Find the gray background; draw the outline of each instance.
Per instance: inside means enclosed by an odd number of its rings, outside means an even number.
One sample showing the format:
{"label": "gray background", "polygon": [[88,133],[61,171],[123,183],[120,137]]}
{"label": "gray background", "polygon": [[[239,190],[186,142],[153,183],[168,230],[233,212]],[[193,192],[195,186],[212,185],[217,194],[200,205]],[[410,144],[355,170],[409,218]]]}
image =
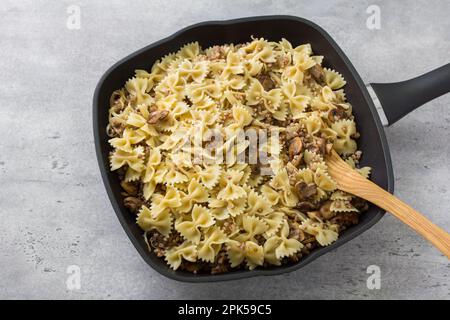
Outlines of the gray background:
{"label": "gray background", "polygon": [[[450,1],[223,1],[154,1],[2,1],[0,8],[0,298],[102,298],[254,298],[259,299],[292,298],[364,299],[395,298],[421,299],[436,298],[449,299],[450,262],[395,218],[388,216],[362,236],[312,263],[300,271],[280,276],[211,284],[183,284],[162,277],[144,263],[124,233],[110,205],[101,181],[94,152],[91,118],[91,104],[94,87],[102,73],[120,58],[187,25],[200,21],[269,14],[291,14],[311,19],[326,29],[347,54],[365,81],[386,82],[406,79],[450,62]],[[449,167],[450,145],[447,141],[450,133],[450,94],[430,103],[386,130],[394,163],[397,196],[421,211],[446,230],[450,230]],[[381,30],[366,29],[366,7],[375,3],[381,7]],[[81,290],[71,291],[66,288],[67,268],[70,264],[81,267]],[[67,7],[72,4],[81,6],[81,30],[66,29]],[[372,264],[381,267],[381,290],[368,290],[366,268]]]}

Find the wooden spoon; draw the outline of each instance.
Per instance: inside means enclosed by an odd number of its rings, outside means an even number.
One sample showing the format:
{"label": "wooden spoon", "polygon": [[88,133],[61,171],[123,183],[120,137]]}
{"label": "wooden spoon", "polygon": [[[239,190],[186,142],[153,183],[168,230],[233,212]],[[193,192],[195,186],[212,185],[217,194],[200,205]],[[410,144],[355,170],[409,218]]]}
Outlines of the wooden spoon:
{"label": "wooden spoon", "polygon": [[374,183],[365,178],[343,161],[339,155],[333,150],[327,161],[328,169],[330,175],[336,181],[338,189],[357,196],[366,200],[389,212],[413,229],[436,247],[445,255],[450,259],[450,235],[445,231],[434,224],[423,215],[406,204]]}

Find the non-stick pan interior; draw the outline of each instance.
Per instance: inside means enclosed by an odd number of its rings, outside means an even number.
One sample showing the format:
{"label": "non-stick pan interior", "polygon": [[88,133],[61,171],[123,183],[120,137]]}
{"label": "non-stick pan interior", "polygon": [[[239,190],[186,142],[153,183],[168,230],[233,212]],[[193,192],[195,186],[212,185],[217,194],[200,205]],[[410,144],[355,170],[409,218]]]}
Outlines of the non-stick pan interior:
{"label": "non-stick pan interior", "polygon": [[326,252],[343,244],[366,230],[380,219],[384,212],[377,207],[371,206],[369,211],[362,214],[359,224],[344,231],[336,242],[328,247],[318,249],[297,263],[274,268],[249,271],[244,270],[218,275],[195,275],[187,272],[170,270],[163,260],[149,252],[143,238],[142,232],[135,222],[135,217],[122,204],[119,181],[116,172],[110,172],[108,156],[110,149],[107,141],[106,128],[108,119],[109,97],[113,91],[123,86],[126,80],[133,76],[135,69],[149,69],[156,60],[169,53],[176,51],[183,45],[197,40],[203,48],[218,44],[248,42],[252,36],[277,41],[284,37],[294,45],[305,43],[311,44],[315,54],[325,56],[324,65],[335,69],[343,75],[347,82],[345,89],[348,100],[353,106],[358,129],[361,134],[358,144],[363,153],[362,165],[372,166],[372,180],[386,190],[393,192],[393,184],[391,162],[384,132],[375,109],[359,76],[345,55],[326,32],[316,25],[304,19],[286,16],[269,16],[267,17],[247,18],[235,20],[203,23],[184,29],[170,37],[157,42],[123,59],[108,70],[98,84],[94,98],[94,130],[97,155],[104,183],[114,209],[122,225],[133,243],[141,255],[154,269],[171,278],[184,281],[215,281],[236,279],[258,275],[270,275],[283,273],[300,268]]}

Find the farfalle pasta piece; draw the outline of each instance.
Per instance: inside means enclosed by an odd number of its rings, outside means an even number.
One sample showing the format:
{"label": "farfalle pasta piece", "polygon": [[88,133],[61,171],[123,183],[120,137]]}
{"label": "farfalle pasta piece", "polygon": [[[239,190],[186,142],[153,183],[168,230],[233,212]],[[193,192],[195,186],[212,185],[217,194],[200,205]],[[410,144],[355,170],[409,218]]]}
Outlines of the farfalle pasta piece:
{"label": "farfalle pasta piece", "polygon": [[181,245],[166,250],[165,255],[165,260],[168,264],[173,270],[177,270],[181,264],[183,259],[192,262],[196,262],[197,258],[197,250],[195,245],[188,241],[184,241]]}
{"label": "farfalle pasta piece", "polygon": [[314,182],[314,172],[309,168],[305,168],[298,171],[295,176],[296,181],[300,181],[306,183],[306,184],[310,184]]}
{"label": "farfalle pasta piece", "polygon": [[325,80],[327,84],[331,89],[336,90],[340,89],[341,88],[346,85],[346,82],[341,74],[333,70],[326,68],[324,68],[325,76]]}
{"label": "farfalle pasta piece", "polygon": [[158,85],[155,90],[159,99],[163,98],[168,95],[175,95],[179,100],[183,100],[186,94],[186,80],[182,77],[181,77],[178,72],[170,74],[163,79]]}
{"label": "farfalle pasta piece", "polygon": [[237,241],[230,241],[227,246],[227,255],[230,262],[232,268],[237,267],[246,260],[249,268],[251,270],[259,266],[263,265],[264,259],[264,252],[263,247],[259,245],[252,241],[248,241],[241,243]]}
{"label": "farfalle pasta piece", "polygon": [[286,169],[282,169],[273,177],[269,184],[273,189],[279,190],[280,194],[280,202],[284,205],[288,207],[293,207],[297,204],[299,200],[294,191],[294,188],[290,184],[288,175]]}
{"label": "farfalle pasta piece", "polygon": [[164,177],[165,183],[165,184],[169,185],[173,185],[177,183],[182,183],[188,181],[188,177],[182,172],[174,165],[170,165],[168,170]]}
{"label": "farfalle pasta piece", "polygon": [[219,181],[220,177],[222,173],[222,168],[218,165],[208,165],[210,166],[206,166],[203,168],[199,168],[197,169],[197,173],[201,183],[206,187],[206,188],[211,189],[216,186]]}
{"label": "farfalle pasta piece", "polygon": [[200,52],[200,46],[198,42],[193,42],[185,45],[178,51],[176,55],[184,59],[192,59],[196,57]]}
{"label": "farfalle pasta piece", "polygon": [[203,110],[191,110],[191,112],[190,113],[195,124],[193,126],[196,130],[197,133],[200,132],[204,135],[206,134],[210,127],[216,123],[217,122],[218,114],[211,112]]}
{"label": "farfalle pasta piece", "polygon": [[278,259],[281,259],[285,257],[289,257],[291,256],[300,250],[303,246],[298,240],[294,239],[290,239],[288,238],[289,234],[289,226],[287,221],[284,221],[283,225],[280,231],[280,235],[279,237],[281,241],[279,245],[275,250],[275,254]]}
{"label": "farfalle pasta piece", "polygon": [[282,204],[287,207],[294,207],[299,203],[299,199],[296,194],[293,187],[291,187],[287,190],[283,190],[281,193],[281,197],[280,200],[281,204]]}
{"label": "farfalle pasta piece", "polygon": [[231,75],[236,75],[244,73],[244,68],[241,62],[240,57],[238,54],[231,51],[228,52],[226,59],[226,63],[222,72],[221,75],[222,78],[226,78],[230,76]]}
{"label": "farfalle pasta piece", "polygon": [[285,215],[283,212],[279,211],[275,211],[267,215],[262,218],[264,222],[268,225],[268,227],[264,234],[265,237],[268,238],[272,236],[279,230],[282,225]]}
{"label": "farfalle pasta piece", "polygon": [[[150,117],[150,113],[147,105],[139,105],[137,108],[140,113],[134,112],[130,112],[126,121],[126,124],[132,126],[134,130],[136,128],[138,134],[143,136],[147,139],[150,137],[158,137],[159,133],[153,126],[148,124],[148,118]],[[127,130],[132,128],[126,128]]]}
{"label": "farfalle pasta piece", "polygon": [[265,198],[257,193],[255,190],[250,190],[247,195],[247,201],[248,207],[246,211],[246,215],[252,215],[265,216],[273,211],[271,203]]}
{"label": "farfalle pasta piece", "polygon": [[158,146],[159,149],[164,150],[169,150],[174,149],[186,143],[186,137],[188,136],[189,132],[190,131],[186,128],[181,126],[174,130],[169,136],[165,136],[162,144]]}
{"label": "farfalle pasta piece", "polygon": [[[166,74],[169,69],[172,62],[178,58],[178,57],[175,53],[171,53],[164,56],[159,60],[155,62],[156,63],[152,66],[152,70],[151,74],[156,73],[160,74],[158,73]],[[161,81],[161,79],[158,80]]]}
{"label": "farfalle pasta piece", "polygon": [[308,44],[303,44],[298,46],[293,49],[293,51],[299,54],[310,56],[311,56],[313,52],[312,49],[311,44],[307,43]]}
{"label": "farfalle pasta piece", "polygon": [[305,163],[309,166],[308,167],[312,169],[311,167],[313,164],[324,163],[322,155],[319,154],[313,151],[307,150],[306,151],[305,149],[303,158]]}
{"label": "farfalle pasta piece", "polygon": [[319,98],[324,102],[332,102],[336,100],[336,95],[334,91],[328,86],[325,86],[321,89]]}
{"label": "farfalle pasta piece", "polygon": [[272,178],[269,184],[271,187],[277,190],[283,190],[287,191],[291,187],[289,182],[289,178],[286,170],[282,169]]}
{"label": "farfalle pasta piece", "polygon": [[148,104],[151,103],[152,99],[150,95],[147,92],[149,85],[148,80],[143,78],[133,78],[129,80],[128,80],[125,85],[126,90],[134,97],[135,97],[135,101],[136,105],[144,104]]}
{"label": "farfalle pasta piece", "polygon": [[155,190],[157,183],[154,178],[155,174],[157,170],[157,166],[161,163],[162,157],[160,152],[157,148],[150,151],[143,177],[142,182],[144,183],[143,190],[143,195],[146,200],[150,199],[151,196]]}
{"label": "farfalle pasta piece", "polygon": [[241,50],[245,52],[246,58],[252,61],[256,61],[260,60],[261,62],[268,63],[272,63],[276,61],[273,55],[273,51],[268,42],[265,39],[261,38],[259,39],[255,39],[251,42],[242,48]]}
{"label": "farfalle pasta piece", "polygon": [[223,173],[222,180],[225,185],[217,195],[218,200],[234,200],[246,196],[246,192],[244,188],[238,184],[242,177],[244,173],[233,170],[228,170]]}
{"label": "farfalle pasta piece", "polygon": [[357,172],[361,174],[364,178],[368,179],[370,176],[372,168],[367,166],[365,167],[364,167],[356,169]]}
{"label": "farfalle pasta piece", "polygon": [[219,99],[222,95],[222,88],[221,83],[217,80],[208,79],[199,84],[191,84],[186,87],[186,91],[187,95],[194,105],[195,104],[203,100],[208,96],[214,99]]}
{"label": "farfalle pasta piece", "polygon": [[194,82],[201,83],[206,76],[208,72],[208,63],[205,61],[201,61],[193,63],[191,61],[187,60],[183,60],[178,67],[178,72],[180,76],[185,78],[187,80],[193,80]]}
{"label": "farfalle pasta piece", "polygon": [[244,64],[245,79],[250,80],[255,76],[261,73],[264,67],[264,65],[263,63],[259,61],[252,60],[250,61],[246,61]]}
{"label": "farfalle pasta piece", "polygon": [[144,163],[144,147],[139,146],[135,148],[130,152],[128,152],[118,149],[112,154],[110,158],[111,170],[113,171],[118,169],[126,165],[139,173],[143,170],[144,166],[143,161]]}
{"label": "farfalle pasta piece", "polygon": [[[247,185],[248,182],[252,173],[252,171],[251,167],[244,163],[237,164],[236,165],[232,167],[232,169],[237,170],[241,170],[243,171],[243,175],[240,181],[239,182],[240,185]],[[239,166],[241,166],[242,167],[238,169]]]}
{"label": "farfalle pasta piece", "polygon": [[281,93],[281,89],[273,89],[269,91],[265,91],[262,85],[259,81],[254,79],[246,92],[246,96],[247,104],[251,106],[256,105],[262,103],[266,109],[273,113],[278,109],[281,103],[282,97]]}
{"label": "farfalle pasta piece", "polygon": [[333,200],[330,206],[330,210],[333,212],[360,212],[349,202],[351,201],[341,200]]}
{"label": "farfalle pasta piece", "polygon": [[223,89],[223,96],[229,98],[229,97],[226,92],[234,92],[236,94],[242,95],[240,94],[242,93],[237,90],[241,90],[246,86],[246,82],[244,76],[239,75],[236,75],[223,79],[220,80],[221,86]]}
{"label": "farfalle pasta piece", "polygon": [[302,115],[306,108],[310,100],[309,96],[301,95],[296,95],[296,85],[293,81],[289,81],[282,85],[282,91],[289,105],[291,113],[292,113],[293,119],[299,119]]}
{"label": "farfalle pasta piece", "polygon": [[[174,152],[174,153],[170,155],[170,159],[173,164],[177,167],[181,169],[184,168],[191,168],[193,164],[191,154],[182,150],[177,151],[179,152]],[[187,175],[189,179],[189,177],[191,176]],[[190,173],[189,171],[188,174]]]}
{"label": "farfalle pasta piece", "polygon": [[145,231],[149,231],[155,229],[164,236],[168,236],[170,234],[172,227],[172,217],[168,209],[159,212],[157,216],[153,216],[151,210],[144,205],[139,212],[136,220],[138,225]]}
{"label": "farfalle pasta piece", "polygon": [[251,187],[257,187],[261,184],[262,184],[264,180],[262,176],[260,175],[251,175],[247,182],[247,185]]}
{"label": "farfalle pasta piece", "polygon": [[293,65],[286,68],[283,73],[283,78],[293,81],[298,84],[302,84],[304,77],[304,72],[308,69],[314,66],[316,63],[309,55],[304,52],[294,52],[293,57]]}
{"label": "farfalle pasta piece", "polygon": [[290,53],[293,49],[292,45],[287,39],[283,38],[280,41],[275,44],[276,47],[280,49],[281,52],[286,53]]}
{"label": "farfalle pasta piece", "polygon": [[266,184],[265,184],[261,186],[260,191],[263,197],[268,201],[269,201],[270,205],[274,206],[275,205],[279,202],[280,198],[280,194],[276,191]]}
{"label": "farfalle pasta piece", "polygon": [[336,190],[338,191],[333,192],[330,197],[331,200],[339,200],[350,201],[352,199],[352,195],[351,195],[340,190]]}
{"label": "farfalle pasta piece", "polygon": [[232,111],[233,118],[235,122],[235,124],[242,128],[249,125],[253,120],[253,118],[249,110],[243,106],[235,105],[237,106],[233,106]]}
{"label": "farfalle pasta piece", "polygon": [[347,120],[343,120],[337,121],[331,125],[332,130],[333,130],[337,133],[337,137],[334,143],[334,148],[339,154],[346,155],[351,154],[355,152],[357,148],[357,143],[350,137],[356,133],[356,126],[354,121],[346,119]]}
{"label": "farfalle pasta piece", "polygon": [[127,168],[124,179],[126,182],[130,182],[139,180],[141,178],[142,172],[136,171],[131,168]]}
{"label": "farfalle pasta piece", "polygon": [[317,133],[321,130],[323,122],[319,116],[315,115],[310,115],[310,116],[303,119],[301,121],[305,126],[309,134],[313,135]]}
{"label": "farfalle pasta piece", "polygon": [[119,133],[120,135],[123,131],[123,130],[126,125],[127,120],[129,116],[134,110],[129,103],[128,104],[125,108],[117,110],[113,107],[110,109],[109,116],[109,126],[114,130],[116,134]]}
{"label": "farfalle pasta piece", "polygon": [[224,220],[230,217],[235,217],[243,213],[247,206],[247,200],[244,196],[243,198],[239,198],[234,200],[229,200],[209,199],[209,208],[211,208],[211,213],[215,219],[220,220]]}
{"label": "farfalle pasta piece", "polygon": [[188,186],[188,193],[180,192],[181,204],[180,208],[179,206],[177,211],[184,213],[190,211],[195,203],[203,203],[208,201],[209,195],[208,189],[201,185],[196,179],[192,179]]}
{"label": "farfalle pasta piece", "polygon": [[314,175],[314,181],[317,186],[321,189],[325,191],[329,191],[330,192],[335,190],[336,188],[336,184],[326,171],[321,168],[317,169]]}
{"label": "farfalle pasta piece", "polygon": [[285,103],[281,103],[280,107],[276,111],[272,113],[273,118],[280,121],[284,121],[287,119],[288,113],[288,105]]}
{"label": "farfalle pasta piece", "polygon": [[117,149],[130,153],[134,152],[133,151],[133,145],[134,145],[140,142],[145,139],[145,136],[130,128],[125,128],[124,133],[123,131],[123,136],[119,138],[118,137],[110,139],[109,141],[110,145]]}
{"label": "farfalle pasta piece", "polygon": [[152,195],[152,199],[151,212],[153,217],[157,216],[163,211],[168,208],[176,208],[181,206],[181,199],[179,191],[176,188],[168,186],[164,195],[158,193]]}
{"label": "farfalle pasta piece", "polygon": [[333,227],[326,224],[322,222],[316,222],[310,219],[305,219],[300,226],[303,231],[314,236],[319,244],[323,246],[327,246],[336,241],[338,237],[338,233],[333,228]]}
{"label": "farfalle pasta piece", "polygon": [[262,234],[268,230],[268,225],[261,219],[255,216],[242,215],[242,230],[245,232],[236,236],[235,240],[242,242],[249,240],[255,240],[255,236]]}
{"label": "farfalle pasta piece", "polygon": [[201,241],[198,246],[198,258],[204,261],[209,262],[213,262],[223,245],[228,240],[224,232],[217,227],[210,227],[204,235],[204,240]]}
{"label": "farfalle pasta piece", "polygon": [[276,250],[279,246],[281,242],[280,238],[275,236],[270,238],[265,241],[263,249],[264,255],[264,260],[268,263],[272,265],[280,266],[281,262],[279,258],[277,258],[276,254]]}
{"label": "farfalle pasta piece", "polygon": [[264,254],[265,260],[271,264],[276,265],[280,265],[283,258],[292,256],[302,248],[303,248],[303,244],[297,240],[288,238],[289,234],[289,226],[287,222],[288,221],[284,221],[283,226],[280,231],[280,235],[276,235],[271,237],[265,242],[264,247]]}
{"label": "farfalle pasta piece", "polygon": [[193,243],[198,244],[200,243],[201,235],[200,228],[204,229],[212,226],[215,222],[212,216],[210,211],[205,207],[198,205],[194,205],[191,215],[190,220],[184,220],[180,218],[175,223],[175,228],[185,239],[190,241]]}

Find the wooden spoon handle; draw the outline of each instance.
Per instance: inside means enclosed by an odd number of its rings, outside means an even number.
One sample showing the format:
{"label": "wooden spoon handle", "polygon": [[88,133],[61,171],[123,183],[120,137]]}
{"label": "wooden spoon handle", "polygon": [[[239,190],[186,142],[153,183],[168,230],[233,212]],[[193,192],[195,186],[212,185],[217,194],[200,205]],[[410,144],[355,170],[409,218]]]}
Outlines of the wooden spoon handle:
{"label": "wooden spoon handle", "polygon": [[364,198],[391,213],[403,222],[409,226],[434,245],[445,255],[450,259],[450,234],[433,223],[419,212],[414,209],[399,199],[372,182],[367,180],[371,190],[364,194]]}
{"label": "wooden spoon handle", "polygon": [[334,153],[328,161],[330,175],[334,178],[337,183],[339,189],[357,196],[366,200],[391,213],[413,229],[439,249],[445,255],[450,259],[450,234],[434,224],[423,215],[400,200],[371,181],[363,177],[340,158],[336,153]]}

